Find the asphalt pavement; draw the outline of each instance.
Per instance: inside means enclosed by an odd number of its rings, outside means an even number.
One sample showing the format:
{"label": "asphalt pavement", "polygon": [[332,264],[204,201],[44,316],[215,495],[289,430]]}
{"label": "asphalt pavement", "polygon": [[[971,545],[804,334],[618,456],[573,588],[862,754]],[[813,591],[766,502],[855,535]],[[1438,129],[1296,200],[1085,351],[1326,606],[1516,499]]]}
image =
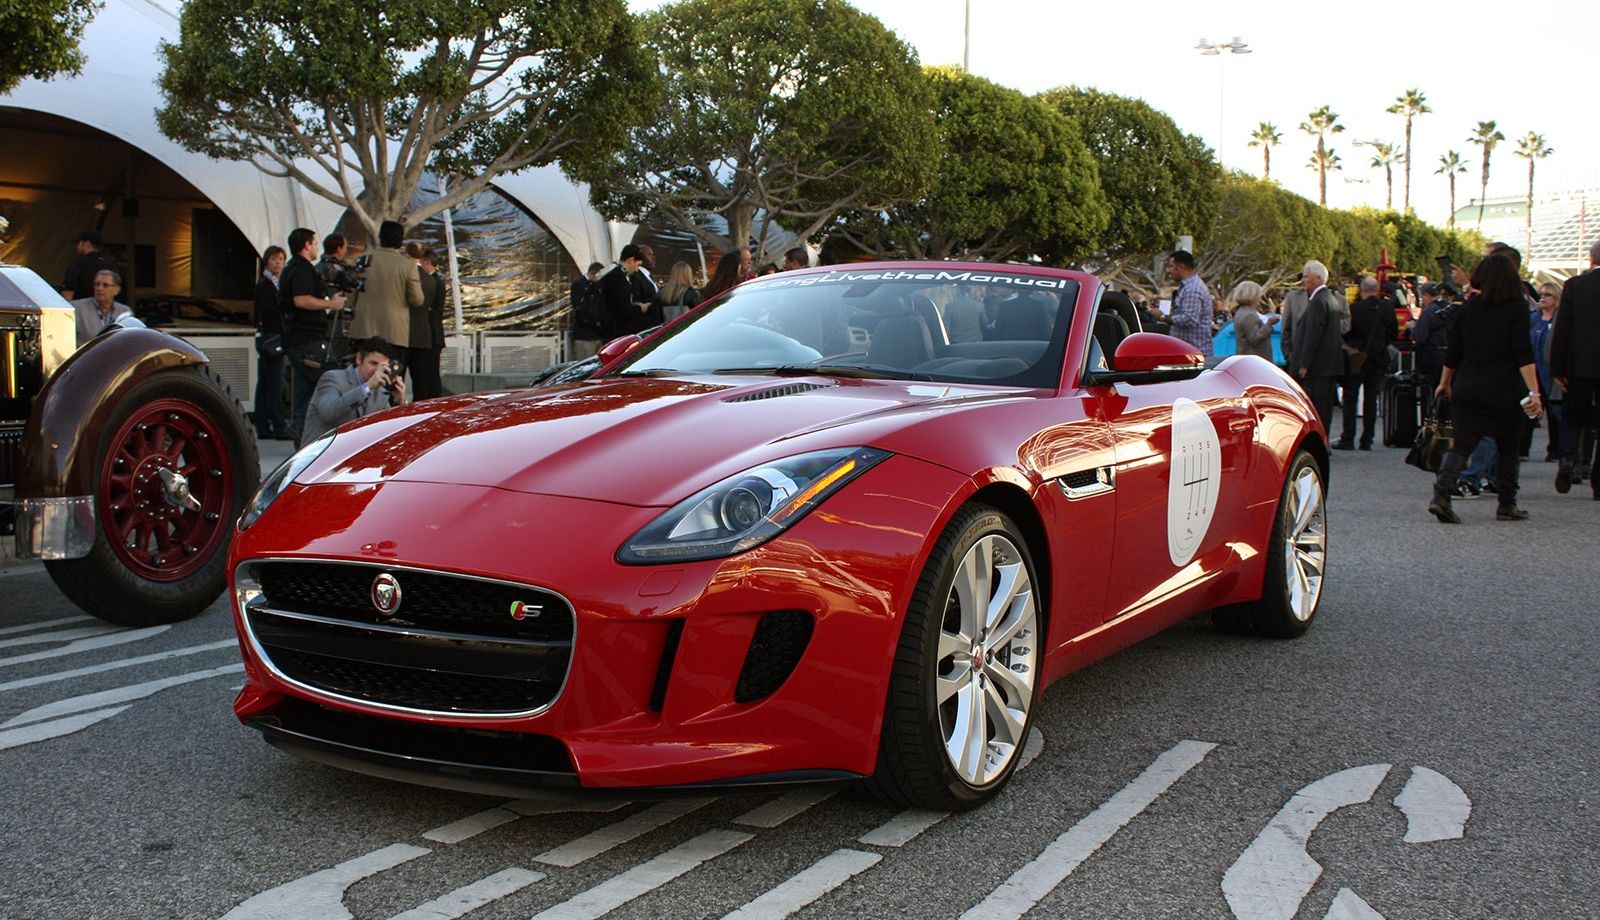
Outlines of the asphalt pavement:
{"label": "asphalt pavement", "polygon": [[[281,754],[234,720],[229,706],[242,677],[225,602],[188,622],[143,631],[113,630],[76,612],[35,563],[0,566],[0,918],[364,918],[689,917],[911,917],[1600,918],[1600,828],[1596,825],[1600,584],[1593,561],[1600,507],[1585,485],[1556,496],[1553,464],[1524,465],[1526,523],[1495,522],[1493,498],[1457,502],[1464,524],[1443,527],[1425,512],[1430,477],[1402,464],[1399,449],[1335,454],[1330,496],[1330,557],[1323,603],[1311,632],[1295,642],[1226,637],[1199,617],[1055,684],[1039,704],[1033,758],[999,799],[962,815],[897,811],[835,786],[651,803],[544,805],[430,790],[340,772]],[[288,455],[285,442],[267,443],[264,467]]]}

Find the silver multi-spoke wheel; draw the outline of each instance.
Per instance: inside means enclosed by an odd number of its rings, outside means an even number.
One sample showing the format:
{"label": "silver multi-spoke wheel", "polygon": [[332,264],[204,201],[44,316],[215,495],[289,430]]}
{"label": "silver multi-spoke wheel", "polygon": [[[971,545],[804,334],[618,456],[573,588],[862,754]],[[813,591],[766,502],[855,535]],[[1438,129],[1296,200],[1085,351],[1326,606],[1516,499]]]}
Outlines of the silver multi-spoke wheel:
{"label": "silver multi-spoke wheel", "polygon": [[935,670],[936,701],[946,754],[957,775],[966,783],[980,787],[1002,775],[1022,746],[1037,673],[1035,665],[1038,623],[1037,602],[1026,563],[1016,544],[1004,534],[990,533],[978,539],[958,562],[939,631]]}
{"label": "silver multi-spoke wheel", "polygon": [[1306,621],[1314,614],[1322,587],[1327,545],[1325,501],[1320,477],[1315,467],[1307,464],[1297,470],[1287,492],[1286,523],[1283,549],[1290,610],[1297,620]]}

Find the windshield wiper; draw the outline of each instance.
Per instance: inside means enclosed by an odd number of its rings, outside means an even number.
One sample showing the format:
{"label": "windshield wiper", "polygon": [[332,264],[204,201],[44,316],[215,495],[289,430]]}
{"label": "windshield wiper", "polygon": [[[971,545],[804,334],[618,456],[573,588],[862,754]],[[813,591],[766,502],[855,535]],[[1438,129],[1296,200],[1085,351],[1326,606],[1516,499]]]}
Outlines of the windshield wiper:
{"label": "windshield wiper", "polygon": [[786,365],[762,367],[730,368],[717,369],[714,374],[759,374],[779,376],[823,376],[844,378],[869,379],[930,380],[928,375],[882,365],[821,365]]}
{"label": "windshield wiper", "polygon": [[684,372],[671,368],[651,368],[638,370],[626,370],[606,375],[610,377],[666,377],[681,376]]}

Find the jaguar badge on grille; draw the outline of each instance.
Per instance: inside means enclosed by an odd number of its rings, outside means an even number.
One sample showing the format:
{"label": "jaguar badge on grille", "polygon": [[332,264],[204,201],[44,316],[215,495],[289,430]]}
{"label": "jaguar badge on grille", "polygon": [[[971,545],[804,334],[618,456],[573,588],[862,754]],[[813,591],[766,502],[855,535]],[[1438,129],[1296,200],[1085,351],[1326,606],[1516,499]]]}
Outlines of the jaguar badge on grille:
{"label": "jaguar badge on grille", "polygon": [[375,577],[372,583],[370,595],[371,602],[378,613],[383,616],[391,616],[399,609],[402,599],[401,587],[394,575],[386,572]]}

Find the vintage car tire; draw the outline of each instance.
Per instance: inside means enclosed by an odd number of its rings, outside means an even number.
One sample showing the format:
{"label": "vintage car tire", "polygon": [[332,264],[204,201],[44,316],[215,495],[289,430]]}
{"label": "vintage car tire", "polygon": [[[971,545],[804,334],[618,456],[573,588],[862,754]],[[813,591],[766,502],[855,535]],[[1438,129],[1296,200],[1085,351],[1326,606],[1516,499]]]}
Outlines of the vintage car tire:
{"label": "vintage car tire", "polygon": [[[864,783],[868,792],[894,805],[958,811],[976,806],[998,794],[1018,765],[1036,699],[1043,619],[1034,566],[1022,533],[1006,515],[987,505],[973,504],[958,510],[936,543],[912,596],[892,668],[876,770]],[[988,584],[1007,592],[1007,604],[984,625],[974,618],[963,628],[962,597]],[[984,709],[983,725],[970,732],[964,726],[962,706],[974,699],[1006,708],[1012,721],[994,720]],[[977,764],[952,749],[981,735],[984,739],[982,763]],[[978,631],[978,637],[964,634],[963,629]]]}
{"label": "vintage car tire", "polygon": [[1290,463],[1268,543],[1262,593],[1260,599],[1213,610],[1213,623],[1229,633],[1275,638],[1295,638],[1311,627],[1320,598],[1327,554],[1326,497],[1321,467],[1308,452],[1298,451]]}
{"label": "vintage car tire", "polygon": [[[89,614],[118,625],[137,627],[175,622],[195,616],[215,601],[226,585],[226,562],[235,522],[259,479],[259,455],[240,406],[227,386],[205,365],[160,371],[137,383],[120,401],[96,439],[96,533],[92,551],[82,558],[46,561],[47,572],[67,597]],[[194,472],[192,488],[200,510],[184,512],[163,508],[161,478],[147,472],[161,466]],[[162,531],[176,558],[169,560],[155,533],[159,525]],[[114,467],[147,471],[144,483],[136,482],[139,473],[113,474]],[[154,512],[126,511],[142,501],[156,507]],[[141,527],[148,527],[144,551],[136,547]],[[176,450],[180,435],[188,447]]]}

